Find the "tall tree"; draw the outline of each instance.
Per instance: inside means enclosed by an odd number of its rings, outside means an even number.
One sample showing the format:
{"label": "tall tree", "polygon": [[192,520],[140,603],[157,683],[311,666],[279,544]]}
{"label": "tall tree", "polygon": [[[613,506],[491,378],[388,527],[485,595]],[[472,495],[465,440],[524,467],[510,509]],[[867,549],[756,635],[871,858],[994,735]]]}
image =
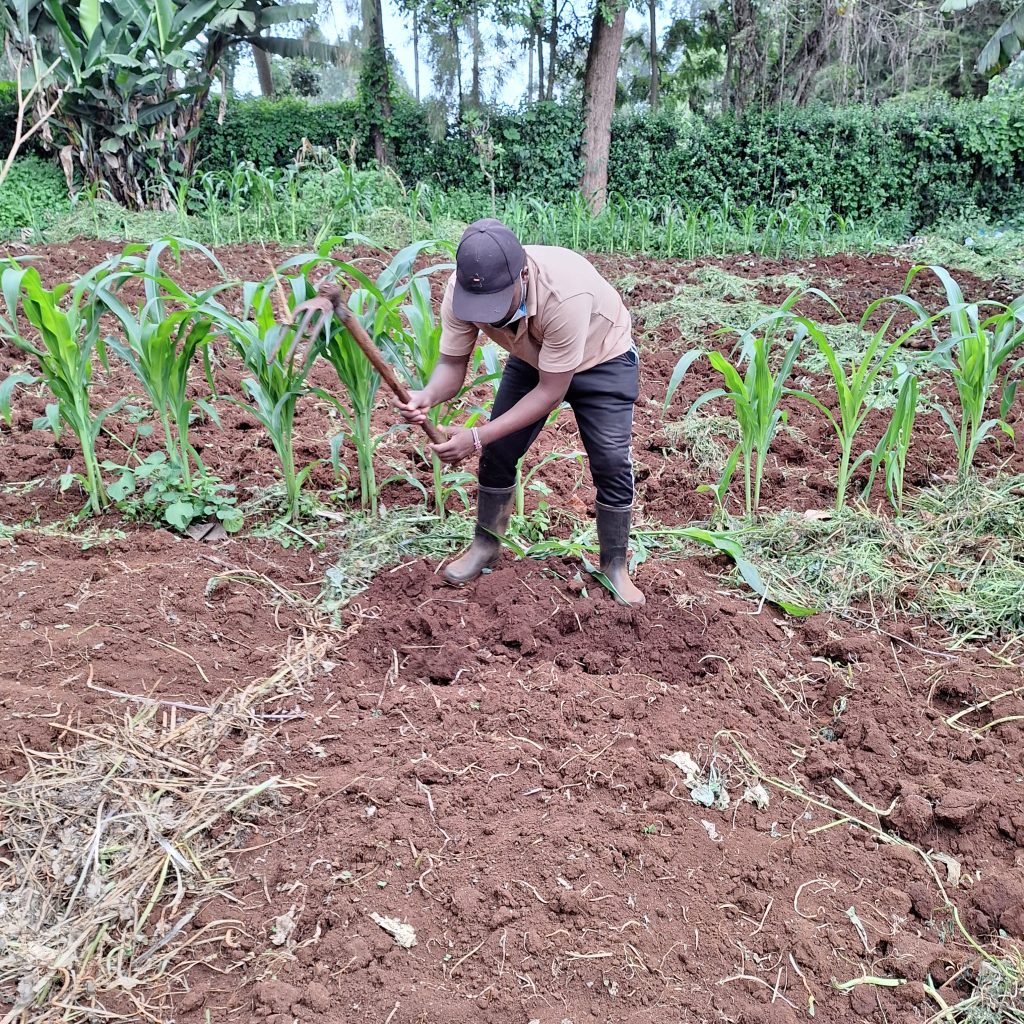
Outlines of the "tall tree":
{"label": "tall tree", "polygon": [[387,133],[392,117],[392,79],[385,42],[383,24],[383,14],[381,0],[362,0],[362,11],[364,30],[364,48],[360,77],[359,93],[363,114],[368,126],[376,160],[382,167],[390,162]]}
{"label": "tall tree", "polygon": [[412,12],[412,31],[414,63],[414,93],[416,102],[419,103],[421,99],[420,80],[419,26],[420,17],[418,8],[414,8]]}
{"label": "tall tree", "polygon": [[261,94],[264,98],[273,98],[275,92],[274,87],[270,54],[259,45],[258,40],[251,43],[251,52],[256,71]]}
{"label": "tall tree", "polygon": [[656,0],[648,0],[649,16],[650,77],[649,101],[652,112],[656,112],[658,108],[659,73],[658,60],[658,49],[656,19]]}
{"label": "tall tree", "polygon": [[600,0],[596,5],[584,78],[583,101],[584,129],[582,143],[582,152],[584,164],[580,187],[592,210],[598,213],[607,201],[607,175],[610,144],[610,128],[615,105],[617,75],[625,24],[625,5],[621,3],[609,10]]}
{"label": "tall tree", "polygon": [[556,72],[558,40],[559,14],[559,0],[551,0],[550,19],[548,31],[548,48],[547,81],[545,96],[546,100],[552,100],[554,96],[554,87]]}

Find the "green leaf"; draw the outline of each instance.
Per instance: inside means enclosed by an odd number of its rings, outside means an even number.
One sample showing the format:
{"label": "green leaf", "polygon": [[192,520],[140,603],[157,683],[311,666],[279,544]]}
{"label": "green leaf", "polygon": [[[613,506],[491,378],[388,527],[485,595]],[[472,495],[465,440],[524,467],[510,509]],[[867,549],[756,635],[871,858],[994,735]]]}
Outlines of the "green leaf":
{"label": "green leaf", "polygon": [[179,500],[169,505],[164,512],[164,517],[167,522],[179,530],[184,531],[192,521],[195,515],[195,511],[191,502],[184,500]]}
{"label": "green leaf", "polygon": [[120,479],[111,484],[106,488],[108,496],[115,501],[123,501],[127,496],[135,491],[135,483],[134,474],[130,472],[125,472]]}
{"label": "green leaf", "polygon": [[744,557],[742,546],[738,539],[725,533],[693,527],[672,532],[679,536],[683,536],[715,548],[730,556],[733,560],[741,576],[754,592],[793,616],[804,617],[819,613],[817,609],[809,608],[771,594],[755,566]]}
{"label": "green leaf", "polygon": [[9,375],[0,385],[0,417],[10,425],[11,419],[11,397],[16,386],[34,383],[38,378],[29,372],[20,372]]}
{"label": "green leaf", "polygon": [[581,560],[586,571],[603,586],[615,597],[624,603],[624,600],[610,579],[597,567],[584,556]]}
{"label": "green leaf", "polygon": [[217,511],[216,516],[220,521],[226,532],[230,534],[238,532],[242,527],[244,520],[242,512],[235,508],[222,508]]}
{"label": "green leaf", "polygon": [[79,22],[86,40],[90,41],[100,23],[100,0],[81,0],[79,7]]}
{"label": "green leaf", "polygon": [[704,354],[704,349],[695,349],[684,354],[678,361],[670,378],[662,409],[666,412],[675,393],[692,364]]}

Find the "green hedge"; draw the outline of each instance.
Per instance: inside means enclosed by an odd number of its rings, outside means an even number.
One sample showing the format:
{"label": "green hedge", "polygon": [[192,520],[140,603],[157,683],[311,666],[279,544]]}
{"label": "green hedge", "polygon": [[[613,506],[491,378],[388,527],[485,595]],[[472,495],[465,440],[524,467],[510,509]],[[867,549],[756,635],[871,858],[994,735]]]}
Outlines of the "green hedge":
{"label": "green hedge", "polygon": [[[202,167],[225,168],[239,161],[250,161],[261,167],[287,165],[306,138],[313,144],[348,150],[354,143],[357,159],[366,163],[373,156],[356,101],[321,104],[295,99],[269,101],[260,99],[229,103],[223,125],[212,112],[202,123],[199,151]],[[495,168],[498,190],[545,195],[572,190],[579,178],[579,111],[553,103],[539,103],[517,113],[507,112],[491,115],[488,129],[505,152]],[[450,129],[442,141],[434,138],[425,108],[403,100],[396,104],[389,134],[397,172],[406,183],[428,181],[445,190],[456,188],[474,190],[488,188],[469,134],[461,128]]]}
{"label": "green hedge", "polygon": [[820,200],[842,216],[869,219],[898,211],[912,230],[974,205],[995,218],[1024,215],[1024,106],[1007,103],[962,101],[913,105],[893,103],[877,107],[786,109],[739,120],[729,116],[681,122],[670,117],[632,116],[615,121],[610,158],[609,187],[624,194],[650,197],[665,195],[696,203],[727,194],[739,205],[761,202],[775,204],[791,195]]}
{"label": "green hedge", "polygon": [[[909,230],[973,206],[996,218],[1024,215],[1024,106],[1006,101],[934,101],[914,104],[895,102],[878,107],[782,109],[740,119],[727,115],[704,119],[675,115],[625,114],[614,119],[608,187],[624,196],[718,205],[726,194],[738,205],[784,203],[788,197],[820,201],[842,216],[866,219],[898,215]],[[286,163],[305,137],[318,144],[348,146],[354,139],[359,160],[370,158],[356,103],[320,104],[286,100],[230,103],[223,126],[210,117],[203,124],[200,148],[205,165],[220,168],[243,158],[262,166]],[[504,151],[494,170],[498,191],[555,199],[567,196],[579,181],[579,109],[545,102],[520,111],[491,114],[490,132]],[[432,137],[423,108],[404,101],[397,107],[391,134],[396,170],[405,182],[429,181],[444,190],[487,188],[466,128],[453,125],[440,141]]]}
{"label": "green hedge", "polygon": [[[617,116],[614,122],[609,168],[609,189],[625,196],[719,206],[726,195],[738,204],[784,204],[788,197],[820,202],[842,216],[865,220],[897,218],[901,229],[914,230],[942,218],[976,208],[992,219],[1024,217],[1024,106],[1007,99],[979,101],[892,102],[878,107],[781,109],[740,119],[727,115],[701,119],[677,114]],[[317,145],[354,149],[360,164],[371,161],[368,136],[357,102],[322,104],[288,99],[229,102],[223,124],[216,123],[217,105],[212,103],[202,123],[199,144],[201,169],[224,169],[246,159],[262,167],[288,164],[305,138]],[[555,200],[569,197],[579,179],[580,110],[570,105],[540,103],[521,110],[489,114],[489,130],[503,152],[493,169],[498,192]],[[427,182],[444,191],[480,192],[489,189],[467,127],[453,124],[439,140],[431,130],[426,108],[404,99],[397,104],[390,133],[395,169],[405,183]],[[13,111],[13,93],[0,84],[0,153],[9,137]]]}

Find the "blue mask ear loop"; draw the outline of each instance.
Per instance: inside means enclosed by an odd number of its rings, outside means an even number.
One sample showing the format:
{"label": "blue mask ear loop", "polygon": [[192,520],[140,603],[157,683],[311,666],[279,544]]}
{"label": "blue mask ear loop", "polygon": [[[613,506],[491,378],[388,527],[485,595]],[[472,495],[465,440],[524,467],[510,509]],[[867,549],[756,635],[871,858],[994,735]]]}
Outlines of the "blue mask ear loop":
{"label": "blue mask ear loop", "polygon": [[498,329],[507,329],[513,324],[526,315],[527,311],[527,305],[526,301],[527,295],[527,282],[521,278],[523,294],[520,306],[512,316],[500,325],[497,325]]}

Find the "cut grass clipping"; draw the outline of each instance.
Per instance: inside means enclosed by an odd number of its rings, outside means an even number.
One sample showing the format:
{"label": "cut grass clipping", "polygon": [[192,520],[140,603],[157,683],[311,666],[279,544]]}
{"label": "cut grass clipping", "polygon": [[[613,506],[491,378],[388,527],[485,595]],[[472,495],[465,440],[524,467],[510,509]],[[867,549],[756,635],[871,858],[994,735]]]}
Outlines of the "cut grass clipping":
{"label": "cut grass clipping", "polygon": [[276,717],[274,702],[293,698],[293,686],[314,664],[318,652],[308,643],[273,676],[206,709],[133,696],[122,721],[79,728],[60,727],[68,744],[51,753],[25,751],[28,766],[22,779],[0,790],[0,863],[0,1000],[10,1006],[2,1024],[53,1024],[58,1021],[167,1018],[162,1005],[197,959],[207,960],[241,923],[229,920],[192,924],[202,905],[234,881],[225,853],[238,847],[283,800],[282,790],[302,786],[268,776],[255,758],[261,730]]}
{"label": "cut grass clipping", "polygon": [[422,508],[412,507],[389,510],[376,517],[365,514],[330,515],[339,524],[335,536],[340,548],[339,560],[326,571],[320,604],[328,613],[335,613],[368,586],[379,570],[391,565],[422,557],[438,561],[470,542],[475,524],[463,515],[450,513],[443,520]]}
{"label": "cut grass clipping", "polygon": [[938,623],[963,642],[1014,635],[1024,628],[1024,475],[985,482],[970,478],[962,484],[931,488],[907,500],[903,516],[879,516],[862,508],[812,517],[790,512],[769,515],[735,532],[747,559],[754,563],[769,586],[826,610],[844,614],[856,605],[870,610],[874,616],[886,618],[902,612]]}
{"label": "cut grass clipping", "polygon": [[691,347],[711,329],[726,328],[742,331],[768,314],[775,307],[758,299],[758,288],[772,288],[788,292],[806,285],[806,281],[793,274],[766,277],[752,280],[733,275],[717,267],[708,266],[694,270],[691,281],[677,286],[675,294],[664,301],[643,303],[634,306],[632,312],[643,337],[651,338],[659,327],[671,320],[673,326],[673,337],[677,338],[683,348]]}

